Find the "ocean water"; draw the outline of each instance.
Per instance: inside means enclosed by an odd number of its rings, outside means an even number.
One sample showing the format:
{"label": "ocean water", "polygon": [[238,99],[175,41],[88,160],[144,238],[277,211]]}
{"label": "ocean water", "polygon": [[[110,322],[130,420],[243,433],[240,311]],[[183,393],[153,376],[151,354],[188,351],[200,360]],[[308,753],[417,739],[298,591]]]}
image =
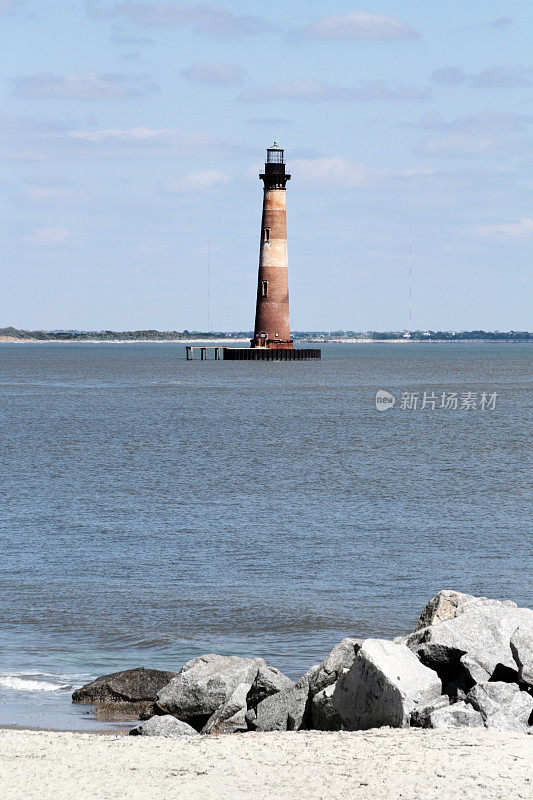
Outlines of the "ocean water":
{"label": "ocean water", "polygon": [[[531,350],[528,344],[324,344],[322,361],[297,363],[187,362],[182,344],[159,344],[0,344],[0,725],[81,729],[109,726],[93,719],[89,708],[70,704],[71,689],[102,673],[143,665],[178,670],[187,659],[206,652],[262,656],[295,679],[345,635],[390,637],[411,630],[424,604],[441,587],[531,604],[527,451],[531,401]],[[394,409],[377,411],[374,395],[381,388],[396,396]],[[458,393],[458,408],[440,408],[442,394]],[[423,392],[437,400],[421,408]]]}

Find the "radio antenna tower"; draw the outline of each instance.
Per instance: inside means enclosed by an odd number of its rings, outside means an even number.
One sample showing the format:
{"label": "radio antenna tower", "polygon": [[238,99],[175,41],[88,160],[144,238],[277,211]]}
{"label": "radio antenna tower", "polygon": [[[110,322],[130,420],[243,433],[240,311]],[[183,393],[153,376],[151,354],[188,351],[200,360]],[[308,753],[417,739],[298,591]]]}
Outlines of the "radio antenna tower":
{"label": "radio antenna tower", "polygon": [[210,243],[208,243],[207,250],[207,332],[210,333],[211,331],[211,320],[210,297]]}
{"label": "radio antenna tower", "polygon": [[412,241],[413,237],[412,232],[412,225],[410,225],[409,236],[409,332],[412,333]]}

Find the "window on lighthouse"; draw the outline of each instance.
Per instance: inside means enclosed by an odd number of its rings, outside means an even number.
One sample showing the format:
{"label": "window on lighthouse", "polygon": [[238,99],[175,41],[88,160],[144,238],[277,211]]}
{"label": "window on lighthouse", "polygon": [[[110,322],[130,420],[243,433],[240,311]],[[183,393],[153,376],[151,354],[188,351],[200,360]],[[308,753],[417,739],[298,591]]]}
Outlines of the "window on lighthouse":
{"label": "window on lighthouse", "polygon": [[269,242],[270,236],[270,228],[265,228],[264,231],[264,240],[265,242]]}
{"label": "window on lighthouse", "polygon": [[261,296],[263,297],[267,297],[268,295],[268,281],[264,280],[262,283]]}

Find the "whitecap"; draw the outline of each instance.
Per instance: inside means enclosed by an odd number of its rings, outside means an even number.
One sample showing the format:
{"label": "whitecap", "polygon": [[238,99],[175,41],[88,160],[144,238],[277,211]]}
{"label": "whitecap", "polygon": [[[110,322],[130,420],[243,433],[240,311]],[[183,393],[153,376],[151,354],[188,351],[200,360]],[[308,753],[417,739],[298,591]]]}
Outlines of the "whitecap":
{"label": "whitecap", "polygon": [[71,689],[73,685],[62,683],[55,683],[45,680],[37,680],[24,675],[8,674],[0,675],[0,687],[2,687],[16,691],[31,692],[39,691],[44,692],[50,692]]}

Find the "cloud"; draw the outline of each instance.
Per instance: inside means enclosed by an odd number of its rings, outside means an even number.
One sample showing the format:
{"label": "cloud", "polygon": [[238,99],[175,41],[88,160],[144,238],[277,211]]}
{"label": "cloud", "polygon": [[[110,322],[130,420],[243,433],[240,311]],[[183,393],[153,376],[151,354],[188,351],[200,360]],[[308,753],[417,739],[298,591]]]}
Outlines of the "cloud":
{"label": "cloud", "polygon": [[68,129],[67,123],[57,120],[46,120],[18,115],[5,115],[0,114],[0,130],[5,137],[10,135],[19,137],[35,135],[51,135],[60,133]]}
{"label": "cloud", "polygon": [[184,26],[192,28],[194,32],[221,39],[233,36],[257,34],[270,29],[270,25],[256,16],[236,14],[223,7],[203,3],[169,2],[155,3],[126,1],[107,8],[95,0],[87,0],[86,5],[87,13],[93,18],[124,18],[142,27],[161,26]]}
{"label": "cloud", "polygon": [[0,13],[6,11],[8,12],[24,5],[25,0],[0,0]]}
{"label": "cloud", "polygon": [[377,169],[354,163],[338,157],[323,157],[311,159],[297,159],[291,162],[292,172],[305,181],[311,183],[325,183],[343,188],[359,188],[372,186],[387,181],[393,181],[415,179],[432,174],[430,169],[424,168],[404,170]]}
{"label": "cloud", "polygon": [[25,192],[27,198],[33,201],[42,202],[61,200],[68,198],[71,192],[66,188],[35,185],[30,185]]}
{"label": "cloud", "polygon": [[533,121],[533,115],[521,115],[512,113],[487,112],[479,114],[469,115],[446,121],[434,113],[426,115],[417,123],[409,123],[407,127],[444,132],[446,136],[425,139],[415,147],[414,152],[418,155],[446,157],[484,155],[492,153],[517,151],[523,147],[526,142],[526,137],[515,135],[527,130],[527,125]]}
{"label": "cloud", "polygon": [[164,193],[178,193],[192,191],[204,191],[225,185],[231,180],[227,174],[214,170],[200,172],[192,173],[180,178],[167,181],[162,184],[162,189]]}
{"label": "cloud", "polygon": [[503,16],[498,18],[495,20],[489,23],[489,26],[493,28],[500,29],[507,27],[513,24],[513,19],[507,16]]}
{"label": "cloud", "polygon": [[196,154],[233,155],[237,153],[248,152],[249,148],[198,131],[184,131],[176,129],[155,129],[143,127],[125,129],[72,130],[65,135],[74,144],[80,145],[85,153],[108,155],[114,154],[126,156],[135,155],[153,156],[178,155],[187,157]]}
{"label": "cloud", "polygon": [[144,36],[139,36],[124,34],[119,32],[115,32],[110,37],[110,41],[116,44],[130,46],[152,45],[156,43],[152,38]]}
{"label": "cloud", "polygon": [[203,62],[197,62],[181,71],[181,75],[189,81],[206,85],[236,85],[243,82],[245,71],[242,67],[226,62],[219,62],[211,63]]}
{"label": "cloud", "polygon": [[470,133],[456,133],[448,136],[436,139],[427,139],[420,143],[415,149],[415,153],[420,155],[446,157],[477,155],[481,155],[491,153],[503,146],[501,140],[497,137],[486,135]]}
{"label": "cloud", "polygon": [[405,127],[434,130],[449,130],[465,132],[483,132],[488,133],[522,131],[526,129],[528,123],[533,122],[533,115],[496,112],[487,112],[461,117],[448,121],[443,120],[438,113],[432,112],[423,116],[419,122],[406,124]]}
{"label": "cloud", "polygon": [[47,121],[23,117],[0,115],[0,160],[14,159],[28,161],[107,158],[187,158],[198,155],[205,157],[227,158],[244,154],[250,157],[254,151],[247,145],[202,132],[167,128],[156,129],[141,126],[127,129],[116,128],[100,129],[74,129],[63,122]]}
{"label": "cloud", "polygon": [[36,229],[28,238],[34,244],[41,246],[55,246],[61,244],[71,237],[71,233],[68,229],[61,227],[49,227]]}
{"label": "cloud", "polygon": [[526,76],[525,71],[522,67],[500,66],[493,66],[471,76],[472,86],[483,88],[511,88],[529,86],[533,85],[531,79]]}
{"label": "cloud", "polygon": [[278,100],[302,100],[312,102],[337,101],[370,101],[379,100],[422,101],[428,99],[431,90],[410,86],[390,88],[382,81],[363,82],[357,87],[347,87],[336,84],[330,84],[317,80],[307,80],[301,79],[285,82],[280,82],[258,89],[245,90],[241,94],[239,99],[249,102],[260,102]]}
{"label": "cloud", "polygon": [[32,75],[20,77],[13,80],[14,94],[19,97],[34,98],[47,98],[97,100],[113,100],[140,96],[147,91],[157,91],[156,85],[146,80],[144,76],[130,76],[119,74],[106,74],[98,75],[93,72],[78,75],[72,74],[64,77],[51,73],[39,73]]}
{"label": "cloud", "polygon": [[460,85],[466,81],[467,77],[462,68],[458,67],[448,66],[437,69],[433,72],[431,78],[434,82],[443,84],[454,85]]}
{"label": "cloud", "polygon": [[138,51],[133,51],[124,53],[119,56],[120,60],[130,62],[142,60],[142,54]]}
{"label": "cloud", "polygon": [[381,14],[373,14],[359,9],[346,14],[325,17],[301,29],[299,35],[306,38],[317,39],[388,40],[413,39],[420,37],[418,32],[409,24],[397,18]]}
{"label": "cloud", "polygon": [[477,226],[475,230],[476,234],[482,237],[509,239],[518,239],[527,238],[533,236],[533,218],[521,218],[518,222],[506,223],[495,223]]}
{"label": "cloud", "polygon": [[83,189],[69,181],[64,180],[53,177],[36,177],[24,181],[24,186],[20,188],[20,196],[32,203],[45,206],[67,205],[77,204],[87,201],[89,197],[88,193]]}
{"label": "cloud", "polygon": [[511,88],[529,86],[533,85],[528,75],[531,71],[519,66],[493,66],[474,74],[467,74],[461,67],[453,66],[446,66],[435,70],[431,76],[432,81],[442,84],[459,85],[469,82],[474,88]]}
{"label": "cloud", "polygon": [[282,125],[286,125],[293,124],[294,121],[279,117],[252,117],[245,120],[245,121],[253,125],[274,127]]}

